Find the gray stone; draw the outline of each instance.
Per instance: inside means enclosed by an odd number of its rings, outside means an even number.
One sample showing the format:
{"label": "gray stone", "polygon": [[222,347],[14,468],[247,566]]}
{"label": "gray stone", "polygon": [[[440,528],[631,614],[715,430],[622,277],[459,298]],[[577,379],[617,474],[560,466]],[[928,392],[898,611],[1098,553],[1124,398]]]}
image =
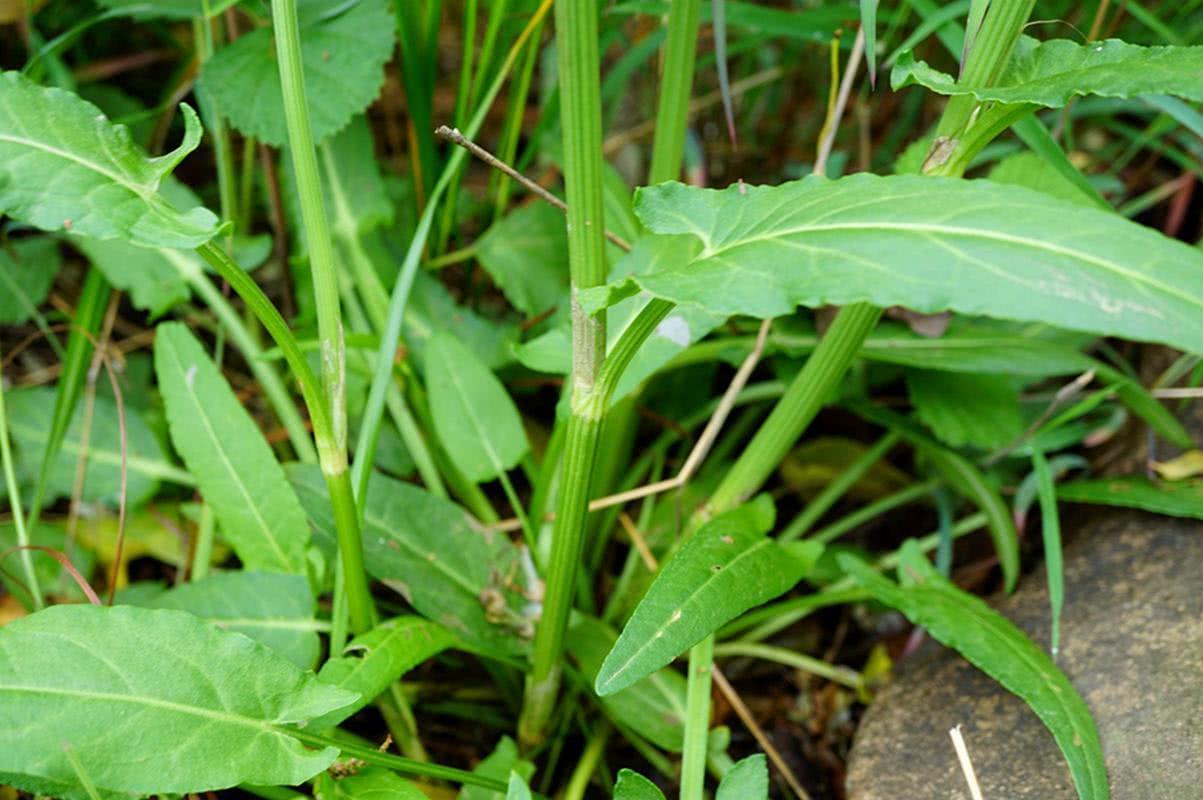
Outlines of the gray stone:
{"label": "gray stone", "polygon": [[[1062,644],[1058,664],[1082,694],[1098,722],[1114,800],[1197,800],[1203,797],[1203,523],[1118,511],[1086,525],[1065,552],[1066,605],[1062,619]],[[1050,733],[1027,706],[952,652],[933,643],[900,664],[895,677],[866,713],[850,756],[847,784],[849,800],[968,800],[969,794],[947,731],[960,723],[986,800],[1075,800],[1067,767]],[[1029,574],[1016,594],[995,604],[1038,643],[1048,646],[1049,614],[1044,572]]]}

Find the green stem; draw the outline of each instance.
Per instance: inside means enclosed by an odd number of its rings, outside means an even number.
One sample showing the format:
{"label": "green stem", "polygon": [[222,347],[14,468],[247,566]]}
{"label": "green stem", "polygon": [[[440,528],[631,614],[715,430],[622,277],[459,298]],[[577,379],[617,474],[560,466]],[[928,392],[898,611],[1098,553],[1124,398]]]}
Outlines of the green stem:
{"label": "green stem", "polygon": [[679,178],[683,156],[685,136],[688,120],[688,109],[693,81],[700,16],[701,0],[672,0],[667,23],[668,32],[665,45],[663,72],[661,81],[651,165],[648,181],[651,185]]}
{"label": "green stem", "polygon": [[602,723],[596,731],[590,736],[564,791],[562,800],[583,800],[592,777],[604,752],[611,730],[610,724]]}
{"label": "green stem", "polygon": [[345,368],[345,343],[341,316],[335,257],[322,191],[307,104],[296,0],[272,0],[273,24],[283,98],[284,112],[299,204],[314,285],[314,294],[321,347],[322,402],[330,426],[319,433],[316,424],[314,432],[321,466],[330,488],[352,630],[359,633],[371,628],[375,614],[365,572],[357,511],[347,466],[347,425]]}
{"label": "green stem", "polygon": [[17,537],[17,543],[20,548],[20,558],[32,605],[35,610],[41,610],[44,606],[41,588],[33,564],[29,529],[26,526],[14,465],[14,461],[9,437],[2,376],[0,376],[0,460],[3,468],[5,484]]}
{"label": "green stem", "polygon": [[[229,128],[217,102],[203,82],[197,82],[196,87],[197,98],[207,131],[211,139],[217,171],[220,209],[223,220],[238,224],[236,177]],[[208,0],[202,0],[203,15],[193,19],[193,35],[198,64],[202,68],[215,52],[215,44]]]}
{"label": "green stem", "polygon": [[714,657],[731,657],[740,656],[768,660],[806,672],[847,687],[857,689],[863,688],[864,682],[859,673],[849,668],[833,665],[825,661],[784,648],[749,642],[733,642],[714,646]]}
{"label": "green stem", "polygon": [[928,495],[941,484],[938,478],[921,483],[914,484],[870,503],[843,517],[813,534],[810,539],[826,544],[870,521],[891,511]]}
{"label": "green stem", "polygon": [[203,580],[209,573],[215,534],[215,518],[211,507],[208,503],[204,503],[201,508],[197,531],[197,538],[193,554],[192,565],[189,576],[191,583]]}
{"label": "green stem", "polygon": [[709,636],[690,650],[688,668],[686,718],[682,758],[680,800],[703,800],[709,727],[711,683],[711,674],[713,662],[714,636]]}

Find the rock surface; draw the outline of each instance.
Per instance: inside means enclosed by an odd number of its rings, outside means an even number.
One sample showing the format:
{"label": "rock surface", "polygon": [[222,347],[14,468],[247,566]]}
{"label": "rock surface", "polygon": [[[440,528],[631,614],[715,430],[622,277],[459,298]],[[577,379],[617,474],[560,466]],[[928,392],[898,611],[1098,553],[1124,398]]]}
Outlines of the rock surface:
{"label": "rock surface", "polygon": [[[1203,797],[1203,523],[1119,511],[1086,525],[1065,551],[1066,606],[1063,615],[1059,665],[1083,695],[1099,725],[1114,800],[1196,800]],[[947,731],[960,723],[986,800],[1076,800],[1066,765],[1050,733],[1028,707],[951,651],[932,643],[900,664],[894,680],[869,708],[851,752],[847,782],[849,800],[968,800],[969,794]],[[1047,646],[1050,624],[1044,573],[1039,569],[1027,577],[1018,592],[995,605],[1038,643]]]}

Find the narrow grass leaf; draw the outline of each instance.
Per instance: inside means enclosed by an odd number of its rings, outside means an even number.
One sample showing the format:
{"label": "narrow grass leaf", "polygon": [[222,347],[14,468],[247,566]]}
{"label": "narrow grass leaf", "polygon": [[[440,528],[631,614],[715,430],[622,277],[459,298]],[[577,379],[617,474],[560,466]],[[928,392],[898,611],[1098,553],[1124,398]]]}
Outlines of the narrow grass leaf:
{"label": "narrow grass leaf", "polygon": [[[370,574],[401,593],[420,614],[450,630],[466,647],[497,655],[515,656],[525,652],[535,606],[532,599],[533,566],[525,549],[514,545],[504,534],[474,530],[464,509],[452,502],[435,496],[415,486],[375,473],[370,479],[363,523],[365,562]],[[330,556],[335,552],[334,523],[321,472],[313,465],[289,465],[288,475],[313,523],[316,543]]]}
{"label": "narrow grass leaf", "polygon": [[722,779],[718,787],[714,800],[768,800],[769,778],[765,754],[756,754],[745,758],[735,764]]}
{"label": "narrow grass leaf", "polygon": [[1100,740],[1090,711],[1076,689],[1043,651],[1032,642],[1015,625],[974,596],[964,592],[936,573],[912,539],[904,547],[900,572],[904,585],[893,584],[859,559],[847,554],[839,555],[840,566],[879,601],[898,610],[940,642],[960,652],[969,661],[1026,702],[1049,729],[1065,757],[1080,800],[1107,800],[1110,793]]}
{"label": "narrow grass leaf", "polygon": [[746,610],[788,591],[803,577],[821,553],[822,546],[811,541],[782,546],[764,534],[772,525],[772,504],[764,497],[714,518],[690,538],[660,571],[628,622],[600,670],[594,686],[598,695],[603,697],[623,689],[671,662],[674,658]]}
{"label": "narrow grass leaf", "polygon": [[714,39],[716,66],[723,108],[730,141],[734,146],[737,142],[727,51],[727,35],[726,12],[727,0],[712,0],[712,24]]}
{"label": "narrow grass leaf", "polygon": [[[351,3],[330,3],[325,0],[299,0],[298,6],[304,79],[314,141],[318,143],[340,130],[376,99],[384,80],[384,67],[392,55],[394,44],[394,21],[385,0],[361,0]],[[257,28],[217,51],[204,65],[201,80],[236,130],[279,148],[288,142],[283,112],[283,98],[271,27]]]}
{"label": "narrow grass leaf", "polygon": [[1044,453],[1038,449],[1034,449],[1032,459],[1042,517],[1042,532],[1051,616],[1050,653],[1055,660],[1059,652],[1061,615],[1064,604],[1064,584],[1061,534],[1054,477]]}
{"label": "narrow grass leaf", "polygon": [[1057,487],[1057,494],[1060,501],[1139,509],[1172,516],[1199,519],[1203,519],[1203,478],[1172,482],[1153,481],[1143,476],[1125,476],[1115,478],[1083,480],[1066,482]]}
{"label": "narrow grass leaf", "polygon": [[656,785],[638,773],[624,768],[619,771],[613,794],[613,800],[665,800],[665,796]]}
{"label": "narrow grass leaf", "polygon": [[[624,689],[601,698],[600,703],[616,722],[636,731],[653,744],[669,752],[681,752],[683,743],[686,702],[686,679],[668,666],[654,672]],[[604,661],[618,639],[618,633],[600,619],[578,614],[573,619],[566,637],[566,649],[587,683],[593,685]]]}
{"label": "narrow grass leaf", "polygon": [[156,18],[180,20],[189,20],[204,16],[206,8],[210,17],[220,14],[235,4],[238,0],[97,0],[100,6],[116,11],[128,12],[139,19],[151,19]]}
{"label": "narrow grass leaf", "polygon": [[305,574],[309,530],[303,509],[259,429],[194,336],[180,323],[163,323],[156,329],[155,366],[173,441],[217,517],[223,535],[248,569]]}
{"label": "narrow grass leaf", "polygon": [[475,483],[494,479],[516,465],[529,448],[518,411],[502,383],[469,348],[452,335],[440,331],[427,343],[426,376],[435,431],[452,460],[465,476]]}
{"label": "narrow grass leaf", "polygon": [[0,627],[0,766],[0,773],[15,773],[74,786],[75,772],[61,747],[68,742],[88,776],[103,793],[199,793],[241,784],[290,785],[301,783],[329,766],[338,753],[332,748],[312,751],[299,743],[284,728],[348,704],[355,696],[322,683],[262,645],[238,633],[222,631],[185,612],[120,606],[58,605]]}
{"label": "narrow grass leaf", "polygon": [[318,675],[324,682],[359,695],[358,701],[324,717],[313,720],[310,727],[319,730],[338,724],[373,700],[407,672],[455,643],[454,637],[442,627],[419,617],[406,616],[392,619],[353,639],[344,649],[343,653],[331,658],[322,667]]}
{"label": "narrow grass leaf", "polygon": [[879,0],[860,0],[860,9],[861,23],[865,39],[865,52],[871,84],[875,87],[877,74],[877,12]]}
{"label": "narrow grass leaf", "polygon": [[655,270],[636,273],[629,282],[579,293],[588,311],[642,290],[666,299],[700,306],[716,313],[770,317],[792,313],[795,306],[869,302],[879,306],[902,305],[920,312],[953,311],[1023,321],[1055,320],[1063,328],[1170,344],[1190,352],[1203,352],[1203,333],[1194,322],[1203,310],[1203,252],[1111,214],[1071,205],[1021,187],[935,177],[857,175],[834,181],[813,177],[775,187],[733,187],[718,192],[670,183],[638,190],[637,212],[654,235],[630,257],[658,258]]}
{"label": "narrow grass leaf", "polygon": [[1094,95],[1119,98],[1127,98],[1145,95],[1171,95],[1198,102],[1203,100],[1203,82],[1198,79],[1203,70],[1203,47],[1160,46],[1149,47],[1127,43],[1117,39],[1081,44],[1065,39],[1043,41],[1021,36],[1006,71],[1000,80],[990,85],[969,86],[913,57],[911,53],[901,53],[890,78],[894,90],[916,83],[943,95],[972,95],[980,101],[1062,107],[1075,96]]}
{"label": "narrow grass leaf", "polygon": [[122,238],[145,246],[196,247],[217,234],[217,217],[199,206],[181,214],[157,193],[161,181],[199,144],[202,128],[195,112],[187,106],[180,106],[186,127],[184,141],[175,151],[150,159],[134,144],[125,126],[112,124],[97,107],[62,89],[41,87],[17,72],[0,72],[0,210],[12,218],[49,231],[64,230],[103,239]]}
{"label": "narrow grass leaf", "polygon": [[211,575],[200,581],[183,584],[151,598],[145,606],[186,611],[219,628],[241,633],[267,646],[302,669],[312,669],[316,664],[320,648],[313,593],[306,578],[299,575],[238,571]]}

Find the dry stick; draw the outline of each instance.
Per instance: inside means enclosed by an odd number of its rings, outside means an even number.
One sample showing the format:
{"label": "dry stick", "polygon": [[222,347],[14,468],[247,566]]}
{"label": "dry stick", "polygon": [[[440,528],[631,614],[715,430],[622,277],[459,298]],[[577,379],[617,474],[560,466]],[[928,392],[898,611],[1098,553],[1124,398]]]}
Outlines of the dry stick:
{"label": "dry stick", "polygon": [[[714,412],[678,474],[674,477],[591,501],[588,506],[589,511],[596,511],[676,489],[687,483],[700,466],[721,430],[739,394],[745,386],[763,351],[772,320],[767,318],[761,324],[753,349],[744,359]],[[504,531],[517,530],[522,526],[517,519],[511,518],[486,526],[485,530]],[[544,516],[544,521],[554,520],[554,512]]]}
{"label": "dry stick", "polygon": [[[799,800],[810,800],[810,796],[802,786],[788,765],[753,716],[739,694],[727,680],[717,665],[711,665],[711,678],[760,746],[782,775],[784,779]],[[622,513],[619,518],[635,545],[649,570],[654,573],[658,571],[658,561],[647,546],[642,534],[626,514]]]}
{"label": "dry stick", "polygon": [[[435,132],[436,136],[464,148],[483,162],[511,178],[562,212],[567,212],[567,207],[564,202],[537,183],[510,166],[479,145],[467,138],[456,128],[441,125]],[[606,238],[625,251],[630,251],[632,245],[607,229],[605,233]]]}
{"label": "dry stick", "polygon": [[968,785],[973,800],[984,800],[961,730],[961,726],[957,725],[949,731],[959,763]]}
{"label": "dry stick", "polygon": [[857,75],[860,61],[864,55],[865,45],[865,36],[863,26],[858,32],[850,54],[848,66],[839,88],[835,103],[822,129],[813,173],[825,176],[827,164],[841,120],[845,111],[850,94]]}
{"label": "dry stick", "polygon": [[[0,563],[12,553],[27,550],[41,552],[55,559],[66,573],[72,578],[85,596],[91,605],[102,605],[101,601],[95,591],[70,560],[64,552],[46,546],[36,545],[18,546],[10,548],[0,553]],[[0,574],[25,590],[26,594],[31,594],[28,586],[15,575],[0,567]]]}

